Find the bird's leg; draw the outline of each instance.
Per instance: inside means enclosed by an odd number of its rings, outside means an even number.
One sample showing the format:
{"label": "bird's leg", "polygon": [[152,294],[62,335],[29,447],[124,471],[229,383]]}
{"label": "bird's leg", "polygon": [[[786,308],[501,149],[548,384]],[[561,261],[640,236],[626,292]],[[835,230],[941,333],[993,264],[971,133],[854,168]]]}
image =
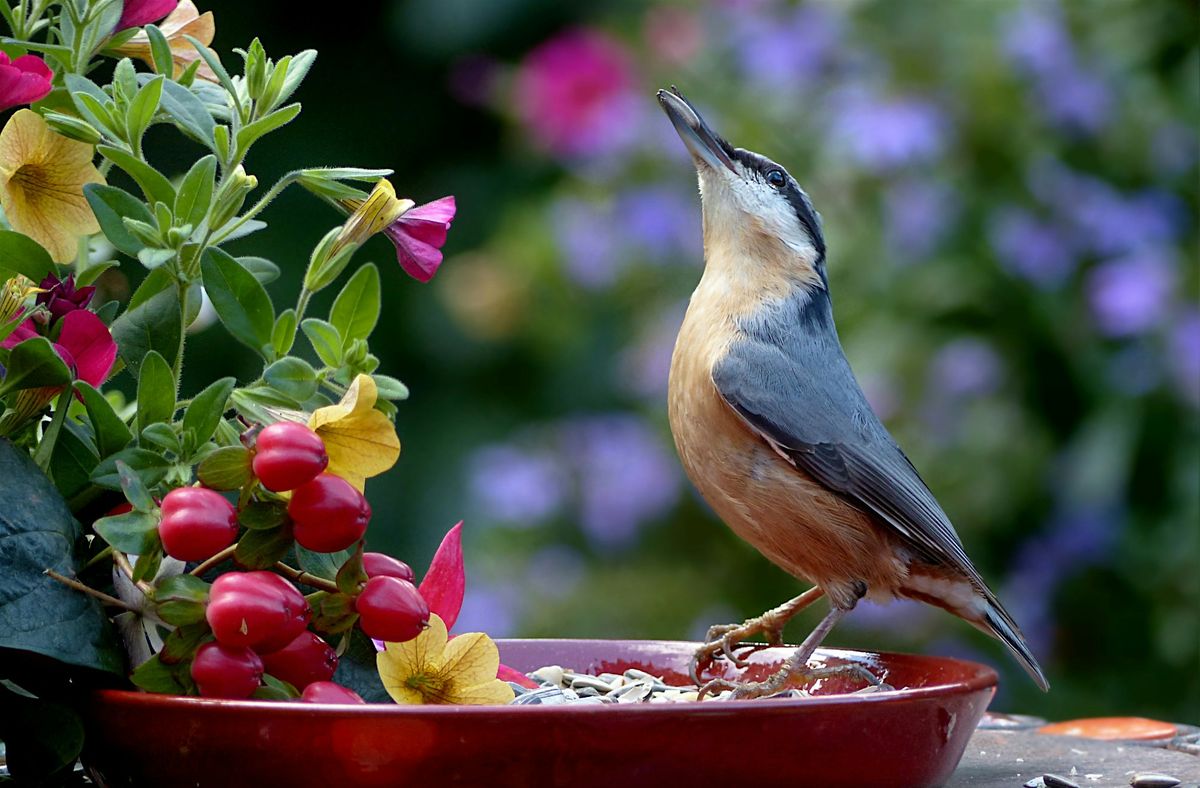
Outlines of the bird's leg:
{"label": "bird's leg", "polygon": [[714,679],[702,686],[698,694],[701,700],[707,695],[726,690],[732,690],[734,699],[747,699],[772,695],[785,689],[790,680],[798,676],[811,680],[839,675],[850,674],[862,679],[872,686],[888,688],[880,679],[860,665],[852,664],[813,669],[808,668],[806,663],[831,630],[852,608],[835,605],[778,670],[761,682],[735,682],[722,679]]}
{"label": "bird's leg", "polygon": [[733,649],[742,642],[757,635],[764,635],[769,645],[780,645],[782,641],[782,631],[787,622],[822,596],[824,591],[819,587],[813,587],[802,594],[754,618],[748,619],[740,625],[733,624],[715,625],[708,630],[705,643],[695,652],[689,666],[690,675],[695,684],[700,684],[699,675],[717,656],[723,656],[739,667],[744,667],[748,664],[733,653]]}

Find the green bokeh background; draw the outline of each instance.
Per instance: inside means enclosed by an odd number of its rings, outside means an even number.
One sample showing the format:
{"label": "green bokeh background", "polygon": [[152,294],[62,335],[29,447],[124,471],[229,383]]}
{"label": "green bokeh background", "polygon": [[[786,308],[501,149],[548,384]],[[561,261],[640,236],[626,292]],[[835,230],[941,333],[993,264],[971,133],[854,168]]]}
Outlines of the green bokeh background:
{"label": "green bokeh background", "polygon": [[[423,567],[444,530],[465,516],[469,582],[508,612],[499,635],[679,638],[695,635],[702,624],[742,619],[794,595],[801,587],[727,532],[689,491],[620,549],[600,549],[581,532],[569,506],[539,525],[493,522],[469,495],[471,458],[500,441],[537,442],[547,427],[585,414],[631,412],[668,448],[664,396],[631,394],[622,381],[621,354],[688,296],[700,272],[686,244],[656,266],[635,261],[606,288],[583,287],[568,275],[553,206],[568,198],[611,217],[613,192],[653,182],[699,209],[689,164],[678,159],[664,118],[660,135],[595,168],[541,149],[512,111],[512,71],[533,48],[572,26],[595,27],[625,48],[633,65],[633,91],[654,114],[653,88],[676,81],[734,143],[781,160],[812,195],[825,220],[832,294],[844,344],[859,376],[889,385],[887,422],[950,514],[981,571],[1004,594],[1029,571],[1061,575],[1039,587],[1048,616],[1038,648],[1055,689],[1043,697],[992,642],[941,612],[876,613],[833,634],[830,645],[964,654],[996,664],[1005,681],[997,707],[1056,718],[1124,712],[1195,722],[1200,716],[1200,474],[1196,404],[1171,368],[1170,331],[1197,308],[1197,159],[1170,175],[1153,166],[1157,129],[1183,128],[1194,155],[1200,106],[1199,11],[1193,2],[865,2],[817,5],[842,20],[833,62],[808,84],[751,85],[737,54],[756,43],[724,40],[724,21],[791,18],[792,6],[767,2],[686,4],[673,8],[700,22],[702,40],[688,57],[667,63],[645,37],[648,3],[565,4],[538,0],[442,0],[302,8],[288,3],[216,3],[217,49],[223,53],[258,34],[272,57],[313,47],[321,54],[301,93],[304,114],[253,152],[248,168],[264,183],[302,164],[392,167],[397,191],[423,201],[454,193],[459,203],[443,270],[429,286],[403,276],[385,239],[375,239],[356,257],[382,265],[386,313],[371,342],[383,372],[401,378],[413,392],[396,419],[404,450],[396,468],[367,486],[375,513],[369,544]],[[1081,250],[1061,285],[1044,289],[1006,268],[990,236],[991,218],[1011,204],[1052,215],[1032,192],[1031,175],[1056,163],[1111,184],[1124,195],[1151,188],[1170,194],[1179,209],[1170,238],[1158,244],[1173,271],[1160,323],[1120,337],[1098,330],[1089,307],[1089,275],[1103,256]],[[952,119],[938,155],[910,167],[872,169],[820,142],[839,112],[835,89],[856,79],[884,95],[927,95]],[[1081,63],[1101,76],[1113,98],[1105,123],[1088,133],[1062,128],[1039,114],[1035,80],[1006,57],[1001,38],[1015,15],[1031,10],[1062,21]],[[268,256],[284,270],[270,289],[278,307],[294,298],[311,246],[340,218],[301,190],[290,190],[265,214],[270,229],[238,243],[237,253]],[[954,214],[935,247],[904,263],[886,232],[886,193],[908,176],[946,185],[953,196],[938,209]],[[1001,364],[987,390],[946,404],[930,371],[940,348],[962,337],[987,344]],[[185,390],[222,374],[256,375],[250,353],[213,330],[191,340]],[[539,585],[530,557],[559,544],[574,558],[560,594]],[[494,77],[476,105],[456,99],[451,77],[464,73],[464,57]],[[1060,524],[1081,511],[1108,524],[1100,545],[1075,546]],[[185,160],[165,131],[149,155]],[[497,299],[463,300],[490,283],[503,285]],[[821,613],[809,612],[788,631],[797,641]],[[320,293],[310,314],[322,315],[334,292]],[[1121,385],[1140,375],[1154,376],[1144,387]]]}

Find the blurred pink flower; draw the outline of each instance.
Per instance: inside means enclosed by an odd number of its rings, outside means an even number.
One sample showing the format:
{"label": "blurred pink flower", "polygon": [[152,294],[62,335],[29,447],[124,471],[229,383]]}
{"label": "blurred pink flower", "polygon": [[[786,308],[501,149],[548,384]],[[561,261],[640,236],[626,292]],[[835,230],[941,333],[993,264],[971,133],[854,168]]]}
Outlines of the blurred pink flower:
{"label": "blurred pink flower", "polygon": [[159,21],[175,10],[179,0],[124,0],[122,15],[116,27],[117,31],[135,27],[140,27],[153,22]]}
{"label": "blurred pink flower", "polygon": [[39,100],[49,94],[54,73],[43,60],[34,55],[23,55],[11,60],[7,53],[0,52],[0,111]]}
{"label": "blurred pink flower", "polygon": [[449,227],[456,214],[456,202],[454,196],[448,196],[410,209],[382,231],[396,246],[398,261],[404,271],[421,282],[430,282],[442,262],[443,255],[440,249],[445,244]]}
{"label": "blurred pink flower", "polygon": [[538,145],[557,155],[570,157],[604,152],[624,140],[623,130],[630,125],[626,110],[634,85],[634,70],[631,57],[620,43],[597,31],[578,29],[562,33],[533,49],[520,65],[515,79],[514,98],[516,112]]}

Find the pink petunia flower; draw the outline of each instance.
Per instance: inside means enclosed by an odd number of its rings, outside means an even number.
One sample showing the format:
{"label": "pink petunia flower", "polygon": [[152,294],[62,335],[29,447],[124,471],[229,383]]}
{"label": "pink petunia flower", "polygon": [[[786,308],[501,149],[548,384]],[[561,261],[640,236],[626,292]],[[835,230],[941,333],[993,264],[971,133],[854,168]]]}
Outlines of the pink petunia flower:
{"label": "pink petunia flower", "polygon": [[44,291],[36,297],[36,303],[47,307],[51,315],[51,321],[57,320],[72,312],[83,309],[90,303],[96,290],[95,286],[76,287],[74,276],[69,275],[61,281],[54,273],[49,273],[37,286]]}
{"label": "pink petunia flower", "polygon": [[116,27],[116,31],[142,26],[161,20],[173,11],[178,4],[178,0],[124,0],[122,15]]}
{"label": "pink petunia flower", "polygon": [[[98,316],[86,310],[77,310],[67,314],[62,320],[58,341],[54,343],[55,350],[71,371],[75,379],[82,380],[98,388],[107,378],[115,362],[117,354],[117,346],[108,328]],[[26,319],[1,343],[0,347],[9,348],[39,335],[32,319]]]}
{"label": "pink petunia flower", "polygon": [[382,231],[396,246],[398,261],[403,270],[418,281],[427,282],[431,280],[444,259],[440,248],[445,244],[449,227],[456,214],[456,202],[454,196],[448,196],[410,209]]}
{"label": "pink petunia flower", "polygon": [[54,73],[41,58],[29,54],[21,56],[12,61],[5,52],[0,52],[0,111],[37,101],[49,94]]}

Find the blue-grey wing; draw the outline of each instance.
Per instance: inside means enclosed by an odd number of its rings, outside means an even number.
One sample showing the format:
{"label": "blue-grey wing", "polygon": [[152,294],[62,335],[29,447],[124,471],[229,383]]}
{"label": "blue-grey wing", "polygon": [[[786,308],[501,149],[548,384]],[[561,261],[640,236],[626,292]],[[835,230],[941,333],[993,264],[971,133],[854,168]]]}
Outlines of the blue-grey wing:
{"label": "blue-grey wing", "polygon": [[871,409],[845,358],[829,318],[828,330],[798,321],[760,320],[729,348],[729,353],[713,368],[713,381],[722,398],[785,459],[894,530],[926,561],[951,566],[986,588],[966,554],[956,532],[922,478]]}

